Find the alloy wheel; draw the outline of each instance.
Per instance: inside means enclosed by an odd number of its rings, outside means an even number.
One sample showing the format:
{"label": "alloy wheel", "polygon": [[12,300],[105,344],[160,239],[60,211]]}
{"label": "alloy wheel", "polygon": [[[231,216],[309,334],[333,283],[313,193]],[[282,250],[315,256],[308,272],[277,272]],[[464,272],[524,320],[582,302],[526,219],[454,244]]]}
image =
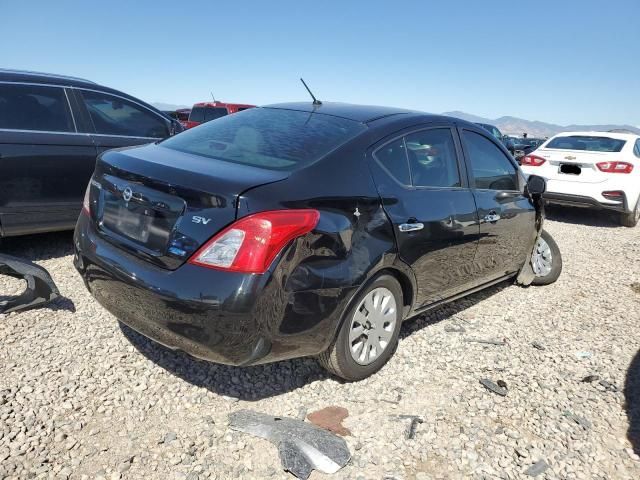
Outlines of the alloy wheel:
{"label": "alloy wheel", "polygon": [[365,296],[356,309],[351,321],[349,336],[349,350],[354,361],[361,365],[369,365],[383,353],[392,339],[397,319],[396,300],[392,292],[386,288],[380,287],[372,290]]}
{"label": "alloy wheel", "polygon": [[553,261],[551,249],[545,240],[540,236],[535,246],[532,257],[532,265],[534,273],[537,277],[543,277],[549,274],[552,269],[552,261]]}

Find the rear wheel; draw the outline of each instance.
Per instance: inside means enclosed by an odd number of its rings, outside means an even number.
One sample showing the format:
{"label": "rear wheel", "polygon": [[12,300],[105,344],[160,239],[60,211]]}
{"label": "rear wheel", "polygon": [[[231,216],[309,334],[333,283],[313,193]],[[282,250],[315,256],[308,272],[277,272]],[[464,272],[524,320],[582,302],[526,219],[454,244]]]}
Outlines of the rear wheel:
{"label": "rear wheel", "polygon": [[553,238],[547,231],[543,230],[535,246],[531,259],[532,266],[535,277],[531,284],[536,285],[547,285],[555,282],[558,278],[562,270],[562,258],[559,248]]}
{"label": "rear wheel", "polygon": [[633,211],[628,213],[626,212],[622,213],[620,218],[620,222],[623,226],[630,227],[635,227],[640,220],[640,198],[639,198]]}
{"label": "rear wheel", "polygon": [[346,315],[336,339],[329,349],[318,357],[319,363],[330,372],[348,381],[355,381],[363,379],[378,371],[396,351],[402,319],[403,300],[401,287],[395,279],[388,275],[381,275],[368,285],[357,297]]}

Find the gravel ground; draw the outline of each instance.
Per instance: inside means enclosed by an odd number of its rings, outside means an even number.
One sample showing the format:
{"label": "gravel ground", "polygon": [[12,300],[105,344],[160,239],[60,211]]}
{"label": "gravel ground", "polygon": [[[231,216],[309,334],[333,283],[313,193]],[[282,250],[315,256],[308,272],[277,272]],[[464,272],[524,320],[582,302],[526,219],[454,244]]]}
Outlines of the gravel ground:
{"label": "gravel ground", "polygon": [[[50,271],[65,298],[46,308],[0,317],[0,478],[218,478],[293,478],[281,470],[274,445],[228,428],[228,413],[244,408],[296,418],[331,405],[347,408],[349,415],[343,423],[351,433],[346,439],[354,456],[348,466],[330,477],[314,472],[311,479],[533,478],[524,473],[540,460],[549,467],[536,478],[640,478],[640,436],[633,446],[629,429],[640,431],[640,409],[635,398],[640,367],[640,230],[617,227],[603,214],[577,210],[553,210],[546,225],[564,253],[564,272],[555,286],[522,288],[506,283],[454,303],[404,325],[398,352],[379,374],[356,384],[344,384],[326,375],[311,358],[249,368],[235,368],[206,363],[166,349],[129,330],[92,300],[71,264],[70,232],[5,240],[3,251],[33,259]],[[507,396],[496,395],[479,383],[482,378],[506,382]],[[404,438],[410,422],[399,415],[420,415],[414,439]],[[0,294],[19,290],[19,283],[2,276]],[[504,339],[505,345],[474,343],[468,339]]]}

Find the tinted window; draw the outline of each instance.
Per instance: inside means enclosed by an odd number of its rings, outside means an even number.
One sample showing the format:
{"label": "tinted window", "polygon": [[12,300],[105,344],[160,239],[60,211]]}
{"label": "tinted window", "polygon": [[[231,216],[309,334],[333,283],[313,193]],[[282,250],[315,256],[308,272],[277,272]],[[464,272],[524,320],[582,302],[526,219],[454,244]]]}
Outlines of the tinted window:
{"label": "tinted window", "polygon": [[220,118],[227,115],[228,113],[227,109],[218,107],[213,108],[209,107],[204,109],[204,122],[206,122]]}
{"label": "tinted window", "polygon": [[579,136],[564,136],[553,138],[546,146],[546,148],[576,150],[606,152],[620,152],[625,144],[626,142],[622,140],[599,136]]}
{"label": "tinted window", "polygon": [[518,190],[517,173],[516,169],[506,156],[493,142],[479,134],[464,130],[463,135],[476,188],[482,189],[503,190]]}
{"label": "tinted window", "polygon": [[636,156],[640,157],[640,139],[636,140],[634,152]]}
{"label": "tinted window", "polygon": [[81,91],[97,133],[110,135],[163,138],[168,136],[168,122],[148,109],[118,97],[103,93],[90,91]]}
{"label": "tinted window", "polygon": [[203,107],[194,107],[191,111],[189,115],[189,120],[195,122],[204,122],[205,114],[205,108]]}
{"label": "tinted window", "polygon": [[0,84],[0,128],[8,129],[65,132],[75,131],[67,99],[63,89],[55,87],[9,84]]}
{"label": "tinted window", "polygon": [[414,186],[440,187],[457,187],[461,186],[455,146],[450,128],[432,129],[414,133],[405,137],[405,141],[411,173],[412,182]]}
{"label": "tinted window", "polygon": [[381,147],[375,151],[374,156],[378,163],[384,167],[391,176],[404,185],[411,185],[410,176],[405,146],[403,138],[400,138]]}
{"label": "tinted window", "polygon": [[228,115],[213,122],[209,122],[198,128],[188,130],[161,143],[164,147],[221,160],[272,169],[285,170],[293,170],[319,159],[334,149],[365,130],[366,126],[360,123],[342,118],[320,114],[296,111],[264,108],[254,108],[232,115]]}

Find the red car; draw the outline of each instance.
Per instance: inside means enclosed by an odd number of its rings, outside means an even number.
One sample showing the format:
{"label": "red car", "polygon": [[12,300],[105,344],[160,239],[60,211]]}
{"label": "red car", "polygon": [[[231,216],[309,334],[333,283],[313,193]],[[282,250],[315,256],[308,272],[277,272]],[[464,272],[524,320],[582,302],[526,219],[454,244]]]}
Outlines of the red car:
{"label": "red car", "polygon": [[188,129],[209,121],[244,110],[255,107],[255,105],[244,104],[226,103],[216,101],[214,102],[206,102],[196,103],[191,110],[188,121],[185,122],[185,128]]}

